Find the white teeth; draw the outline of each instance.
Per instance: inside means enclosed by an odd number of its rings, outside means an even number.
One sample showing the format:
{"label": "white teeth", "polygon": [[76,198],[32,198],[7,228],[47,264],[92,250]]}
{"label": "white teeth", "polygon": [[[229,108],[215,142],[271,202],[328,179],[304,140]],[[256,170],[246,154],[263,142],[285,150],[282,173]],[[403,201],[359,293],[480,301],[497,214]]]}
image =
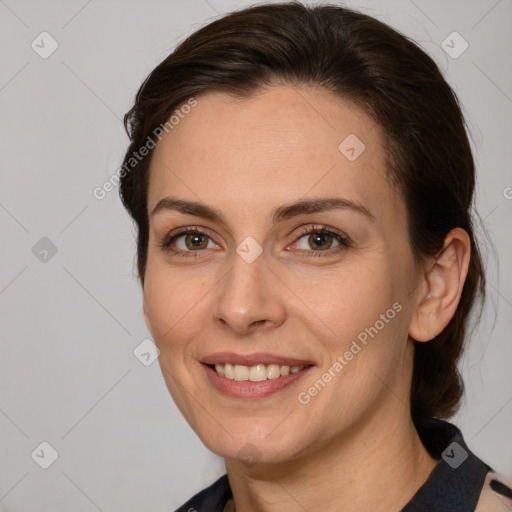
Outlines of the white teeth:
{"label": "white teeth", "polygon": [[267,365],[267,378],[269,379],[273,379],[278,378],[281,374],[279,365],[275,364],[269,364],[271,365]]}
{"label": "white teeth", "polygon": [[221,376],[231,380],[259,382],[269,379],[275,379],[281,376],[286,376],[290,374],[298,374],[305,366],[295,366],[291,367],[287,365],[269,364],[270,365],[258,364],[253,366],[235,365],[228,363],[226,364],[215,364],[215,371]]}
{"label": "white teeth", "polygon": [[267,379],[267,371],[265,365],[261,365],[251,366],[249,370],[249,380],[255,382],[257,382],[262,381]]}
{"label": "white teeth", "polygon": [[234,380],[241,381],[249,380],[249,367],[240,365],[234,365]]}
{"label": "white teeth", "polygon": [[[229,364],[225,364],[224,367],[224,376],[229,379],[233,380],[234,378],[234,372],[233,365]],[[223,365],[218,365],[221,366]]]}
{"label": "white teeth", "polygon": [[217,364],[215,365],[215,369],[219,375],[224,376],[225,376],[224,367],[223,365]]}

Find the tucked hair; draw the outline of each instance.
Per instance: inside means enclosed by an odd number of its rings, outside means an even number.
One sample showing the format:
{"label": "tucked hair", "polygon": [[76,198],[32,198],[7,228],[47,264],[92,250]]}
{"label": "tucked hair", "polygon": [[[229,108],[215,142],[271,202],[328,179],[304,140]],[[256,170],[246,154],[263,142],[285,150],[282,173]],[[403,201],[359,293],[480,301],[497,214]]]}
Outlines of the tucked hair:
{"label": "tucked hair", "polygon": [[139,277],[143,287],[148,247],[148,181],[152,150],[128,172],[128,162],[158,128],[168,121],[178,107],[193,98],[210,91],[222,91],[239,98],[246,98],[267,86],[283,84],[322,88],[356,104],[381,127],[387,142],[387,169],[390,181],[403,199],[407,208],[410,245],[417,264],[440,253],[446,235],[452,228],[460,227],[467,231],[471,240],[471,261],[459,304],[451,321],[435,339],[426,343],[416,343],[411,395],[412,418],[417,426],[432,418],[449,418],[457,411],[463,392],[463,383],[456,365],[463,349],[470,313],[478,293],[483,302],[485,295],[485,277],[481,256],[474,232],[473,210],[475,179],[475,167],[463,115],[456,95],[443,77],[435,62],[411,40],[385,24],[367,15],[335,5],[306,6],[295,2],[255,6],[230,13],[202,27],[187,38],[151,72],[140,87],[133,106],[124,117],[125,127],[131,140],[120,175],[120,197],[137,225],[137,264]]}

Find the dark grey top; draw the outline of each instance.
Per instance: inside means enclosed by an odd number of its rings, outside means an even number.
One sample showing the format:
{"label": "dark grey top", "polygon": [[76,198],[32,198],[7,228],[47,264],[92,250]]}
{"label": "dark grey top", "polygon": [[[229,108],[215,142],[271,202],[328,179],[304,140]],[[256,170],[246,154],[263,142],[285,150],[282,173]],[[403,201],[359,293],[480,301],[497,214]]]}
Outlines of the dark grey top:
{"label": "dark grey top", "polygon": [[[416,426],[421,439],[426,448],[433,457],[440,459],[427,480],[418,490],[409,502],[400,512],[474,512],[487,474],[492,469],[469,450],[459,429],[454,425],[446,421],[437,419],[429,419]],[[225,474],[208,487],[204,489],[178,508],[175,512],[223,512],[225,505],[232,495],[227,475]],[[504,491],[512,494],[511,490],[507,487]]]}

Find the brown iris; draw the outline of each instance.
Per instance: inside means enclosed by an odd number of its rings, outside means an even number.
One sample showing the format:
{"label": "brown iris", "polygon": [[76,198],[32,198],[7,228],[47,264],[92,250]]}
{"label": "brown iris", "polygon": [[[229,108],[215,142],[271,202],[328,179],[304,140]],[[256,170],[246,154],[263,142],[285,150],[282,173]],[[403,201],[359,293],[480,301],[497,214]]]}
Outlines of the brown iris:
{"label": "brown iris", "polygon": [[195,234],[187,234],[185,238],[185,242],[188,249],[204,249],[208,246],[208,241],[206,236],[197,233]]}
{"label": "brown iris", "polygon": [[315,246],[321,246],[320,249],[325,250],[330,248],[332,244],[332,236],[319,233],[313,233],[308,237],[308,241],[311,247],[315,248]]}

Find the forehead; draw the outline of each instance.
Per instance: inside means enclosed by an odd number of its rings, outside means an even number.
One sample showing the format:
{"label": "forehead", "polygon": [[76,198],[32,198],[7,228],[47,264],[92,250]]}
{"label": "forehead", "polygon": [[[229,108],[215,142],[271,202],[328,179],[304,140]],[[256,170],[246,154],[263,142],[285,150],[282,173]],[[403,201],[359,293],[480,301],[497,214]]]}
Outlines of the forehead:
{"label": "forehead", "polygon": [[237,207],[239,215],[262,214],[265,206],[273,207],[308,196],[334,195],[372,204],[377,216],[389,215],[397,199],[386,178],[385,159],[385,141],[380,127],[355,105],[322,89],[310,89],[287,86],[274,86],[260,91],[246,99],[238,99],[223,92],[209,92],[196,97],[197,105],[179,120],[157,145],[152,159],[148,197],[149,212],[166,193],[192,200],[200,200],[224,211]]}

